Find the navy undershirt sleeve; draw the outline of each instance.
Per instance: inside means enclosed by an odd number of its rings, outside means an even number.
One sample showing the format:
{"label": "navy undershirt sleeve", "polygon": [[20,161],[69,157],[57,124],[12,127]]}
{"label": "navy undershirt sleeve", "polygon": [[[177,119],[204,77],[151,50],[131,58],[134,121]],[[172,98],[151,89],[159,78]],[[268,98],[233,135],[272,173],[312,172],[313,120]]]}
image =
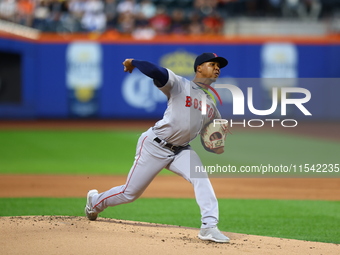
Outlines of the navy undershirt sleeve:
{"label": "navy undershirt sleeve", "polygon": [[167,69],[164,68],[147,61],[137,60],[132,60],[132,65],[139,69],[142,73],[153,79],[156,86],[158,87],[162,87],[168,82],[169,76]]}

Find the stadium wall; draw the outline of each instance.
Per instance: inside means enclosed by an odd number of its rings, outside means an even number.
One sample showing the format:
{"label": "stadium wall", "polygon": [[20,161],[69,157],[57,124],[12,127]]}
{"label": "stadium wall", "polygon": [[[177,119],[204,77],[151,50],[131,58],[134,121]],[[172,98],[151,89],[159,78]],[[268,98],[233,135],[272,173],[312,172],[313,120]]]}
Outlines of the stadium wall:
{"label": "stadium wall", "polygon": [[[194,77],[193,62],[196,56],[203,52],[214,52],[229,59],[229,64],[221,73],[220,82],[237,85],[243,92],[247,100],[247,87],[253,87],[254,91],[253,99],[256,109],[269,109],[271,104],[271,86],[295,87],[303,87],[311,91],[311,100],[304,105],[313,115],[306,116],[296,107],[287,110],[287,117],[304,118],[315,120],[340,120],[340,104],[338,98],[340,87],[337,81],[340,74],[340,40],[297,40],[287,38],[281,39],[264,38],[260,40],[253,38],[244,39],[230,38],[223,40],[199,40],[194,38],[187,40],[164,38],[152,41],[110,40],[77,39],[67,40],[25,40],[5,36],[0,38],[0,52],[20,59],[20,66],[15,67],[19,72],[21,85],[15,88],[20,90],[20,97],[12,101],[6,95],[12,85],[12,80],[0,72],[0,119],[45,118],[83,118],[156,119],[161,117],[165,109],[167,100],[165,96],[153,86],[152,80],[144,76],[137,70],[130,74],[123,72],[122,61],[127,58],[131,58],[147,60],[171,69],[177,74],[190,78]],[[217,90],[221,95],[223,103],[221,110],[222,116],[230,116],[232,112],[232,98],[229,90]],[[254,118],[253,114],[246,108],[244,118]],[[2,59],[2,66],[6,66],[7,59]]]}

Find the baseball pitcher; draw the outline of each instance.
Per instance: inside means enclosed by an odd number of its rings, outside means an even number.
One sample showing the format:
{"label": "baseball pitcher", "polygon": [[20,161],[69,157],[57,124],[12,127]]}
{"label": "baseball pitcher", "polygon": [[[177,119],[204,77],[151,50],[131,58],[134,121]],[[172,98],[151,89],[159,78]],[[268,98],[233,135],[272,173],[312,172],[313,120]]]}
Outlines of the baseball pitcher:
{"label": "baseball pitcher", "polygon": [[[199,239],[220,242],[229,242],[229,238],[222,234],[217,227],[219,217],[218,202],[207,174],[204,178],[191,178],[190,173],[195,166],[203,166],[199,157],[189,144],[197,135],[201,135],[201,141],[206,150],[218,154],[223,153],[224,143],[227,127],[222,125],[216,129],[211,125],[212,120],[221,117],[216,107],[216,103],[208,90],[210,86],[220,76],[220,69],[226,66],[229,62],[224,58],[218,56],[214,53],[203,53],[197,57],[194,64],[195,76],[192,81],[177,75],[170,70],[156,65],[147,61],[132,59],[126,59],[123,63],[124,71],[131,73],[136,67],[145,75],[151,78],[156,86],[168,97],[168,103],[163,118],[141,135],[137,143],[135,159],[129,173],[125,184],[100,193],[96,189],[88,191],[85,212],[89,220],[96,220],[99,213],[109,207],[132,202],[140,196],[160,171],[165,168],[183,177],[193,185],[195,196],[201,212],[201,228],[198,235]],[[202,100],[205,96],[206,106],[206,114],[202,114]]]}

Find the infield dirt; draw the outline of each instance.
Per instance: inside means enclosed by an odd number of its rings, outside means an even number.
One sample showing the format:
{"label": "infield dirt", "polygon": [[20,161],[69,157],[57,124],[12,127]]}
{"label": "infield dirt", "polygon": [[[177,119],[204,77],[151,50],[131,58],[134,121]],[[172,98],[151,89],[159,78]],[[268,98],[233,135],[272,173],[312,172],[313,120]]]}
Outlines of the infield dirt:
{"label": "infield dirt", "polygon": [[[198,229],[129,221],[101,218],[93,222],[88,221],[85,217],[36,216],[26,217],[0,217],[0,243],[3,255],[26,254],[83,254],[146,254],[150,255],[167,254],[260,254],[300,254],[327,254],[331,255],[340,254],[340,245],[336,244],[322,243],[240,234],[225,232],[231,239],[230,244],[219,244],[201,241],[197,237]],[[339,200],[340,180],[335,179],[212,179],[218,198],[243,198],[308,199]],[[85,197],[88,187],[98,188],[101,192],[112,186],[124,183],[126,176],[92,176],[0,175],[0,197]],[[192,186],[180,177],[176,176],[157,176],[142,196],[147,197],[184,197],[193,198]],[[174,192],[174,182],[178,189]]]}
{"label": "infield dirt", "polygon": [[201,241],[196,237],[198,229],[164,225],[108,219],[99,219],[94,222],[90,222],[84,217],[33,216],[29,217],[0,217],[1,230],[0,235],[1,254],[7,255],[26,254],[44,255],[49,254],[134,254],[146,255],[165,254],[232,254],[274,254],[278,255],[295,254],[327,254],[332,255],[340,253],[340,246],[336,244],[331,244],[249,235],[224,232],[231,238],[230,244],[221,244]]}

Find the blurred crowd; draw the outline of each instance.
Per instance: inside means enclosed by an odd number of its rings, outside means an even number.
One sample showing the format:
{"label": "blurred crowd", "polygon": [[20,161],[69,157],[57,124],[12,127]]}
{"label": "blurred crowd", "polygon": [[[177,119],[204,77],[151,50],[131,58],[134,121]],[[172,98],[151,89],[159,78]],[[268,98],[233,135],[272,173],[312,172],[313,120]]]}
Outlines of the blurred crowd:
{"label": "blurred crowd", "polygon": [[[151,38],[155,35],[164,34],[194,35],[205,34],[222,34],[226,19],[237,16],[247,16],[303,18],[317,19],[321,16],[323,5],[322,0],[0,0],[0,19],[13,22],[38,29],[47,32],[104,32],[110,30],[118,31],[123,34],[130,34],[137,38]],[[338,4],[337,0],[328,0]]]}

